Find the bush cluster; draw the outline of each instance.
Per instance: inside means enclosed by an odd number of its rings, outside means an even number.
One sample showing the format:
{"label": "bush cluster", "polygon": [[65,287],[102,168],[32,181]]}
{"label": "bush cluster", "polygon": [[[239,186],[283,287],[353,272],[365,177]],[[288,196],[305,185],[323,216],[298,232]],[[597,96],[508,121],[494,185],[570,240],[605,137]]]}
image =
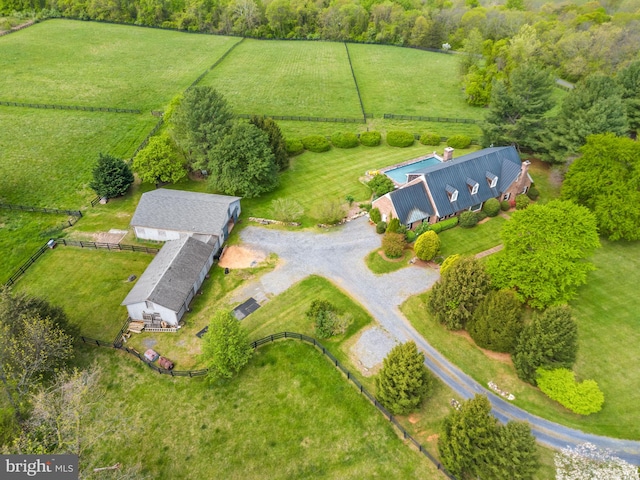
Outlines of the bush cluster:
{"label": "bush cluster", "polygon": [[386,231],[387,227],[387,223],[383,221],[379,221],[376,225],[376,232],[379,234],[384,234]]}
{"label": "bush cluster", "polygon": [[335,147],[344,149],[358,147],[359,143],[358,137],[353,133],[349,132],[343,133],[334,133],[331,137],[331,142]]}
{"label": "bush cluster", "polygon": [[309,308],[305,313],[306,317],[314,323],[316,334],[319,338],[328,338],[332,336],[344,333],[347,329],[352,320],[351,315],[347,314],[340,315],[335,306],[331,303],[325,300],[314,300]]}
{"label": "bush cluster", "polygon": [[422,223],[415,229],[415,233],[417,237],[430,230],[430,224],[426,221]]}
{"label": "bush cluster", "polygon": [[454,217],[431,225],[429,229],[437,233],[439,233],[445,230],[455,227],[458,223],[459,220],[458,217]]}
{"label": "bush cluster", "polygon": [[524,194],[520,194],[516,196],[515,200],[515,204],[516,210],[522,210],[528,207],[530,203],[530,198],[526,195]]}
{"label": "bush cluster", "polygon": [[459,134],[461,135],[453,135],[447,139],[447,146],[458,149],[464,149],[469,147],[471,143],[471,138],[466,135]]}
{"label": "bush cluster", "polygon": [[420,137],[420,143],[424,145],[435,146],[436,146],[440,145],[441,141],[441,137],[435,133],[425,132]]}
{"label": "bush cluster", "polygon": [[489,217],[494,217],[498,215],[500,211],[501,207],[500,202],[494,198],[490,198],[484,203],[483,208],[484,213]]}
{"label": "bush cluster", "polygon": [[396,147],[407,147],[412,146],[415,140],[414,135],[408,132],[404,131],[389,131],[386,138],[388,145]]}
{"label": "bush cluster", "polygon": [[580,383],[576,382],[574,372],[564,368],[549,370],[539,368],[537,371],[537,382],[539,389],[550,398],[556,401],[573,412],[582,415],[588,415],[600,411],[604,402],[604,396],[597,383],[593,380],[586,380]]}
{"label": "bush cluster", "polygon": [[478,221],[479,221],[478,216],[475,212],[469,211],[465,211],[460,214],[459,223],[462,228],[471,228],[477,225]]}
{"label": "bush cluster", "polygon": [[302,143],[305,149],[314,152],[318,153],[325,152],[330,150],[331,146],[328,140],[324,137],[320,135],[312,135],[302,139]]}
{"label": "bush cluster", "polygon": [[380,145],[381,141],[381,134],[377,131],[368,131],[360,134],[360,142],[362,145],[371,147]]}
{"label": "bush cluster", "polygon": [[406,246],[406,242],[404,234],[398,233],[387,232],[384,236],[382,242],[382,247],[385,254],[388,258],[397,258],[401,257]]}
{"label": "bush cluster", "polygon": [[405,238],[407,242],[408,243],[412,243],[416,240],[417,236],[415,232],[416,231],[408,230],[405,234]]}
{"label": "bush cluster", "polygon": [[500,209],[503,211],[508,211],[511,207],[510,203],[508,200],[504,200],[500,202]]}
{"label": "bush cluster", "polygon": [[385,175],[381,174],[376,174],[366,185],[371,189],[374,196],[377,197],[384,195],[394,190],[395,189],[395,185],[391,179]]}
{"label": "bush cluster", "polygon": [[288,156],[294,156],[300,154],[304,151],[304,146],[301,140],[297,139],[286,139],[286,148]]}
{"label": "bush cluster", "polygon": [[538,198],[540,194],[537,188],[533,186],[531,186],[528,191],[527,194],[527,195],[530,199],[534,201]]}

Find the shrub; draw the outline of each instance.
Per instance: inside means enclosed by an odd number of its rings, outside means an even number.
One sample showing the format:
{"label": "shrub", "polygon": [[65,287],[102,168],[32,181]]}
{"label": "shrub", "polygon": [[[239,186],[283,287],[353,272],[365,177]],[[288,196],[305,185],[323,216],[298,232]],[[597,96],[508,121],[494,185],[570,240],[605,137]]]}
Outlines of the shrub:
{"label": "shrub", "polygon": [[396,258],[401,257],[406,246],[405,238],[403,234],[397,233],[387,232],[384,236],[382,242],[382,247],[385,254],[388,258]]}
{"label": "shrub", "polygon": [[331,136],[331,142],[335,147],[344,149],[357,147],[359,144],[358,137],[354,133],[348,132],[343,133],[336,133]]}
{"label": "shrub", "polygon": [[381,142],[381,134],[376,131],[367,131],[369,132],[364,132],[360,134],[360,143],[365,146],[371,147],[378,146]]}
{"label": "shrub", "polygon": [[461,258],[461,254],[454,254],[449,256],[442,262],[442,263],[440,267],[440,273],[441,275],[458,260]]}
{"label": "shrub", "polygon": [[391,179],[385,175],[381,174],[376,174],[366,185],[371,189],[374,196],[378,197],[390,192],[395,189],[395,185]]}
{"label": "shrub", "polygon": [[381,216],[380,212],[378,208],[372,208],[369,212],[369,216],[371,221],[376,224],[378,224],[381,220]]}
{"label": "shrub", "polygon": [[408,132],[402,131],[388,131],[386,139],[388,145],[396,147],[407,147],[412,146],[415,140],[414,135]]}
{"label": "shrub", "polygon": [[379,234],[384,234],[386,231],[387,227],[387,223],[383,221],[379,221],[376,225],[376,232]]}
{"label": "shrub", "polygon": [[435,146],[436,146],[440,145],[441,141],[441,137],[439,135],[432,133],[426,132],[421,135],[419,142],[424,145]]}
{"label": "shrub", "polygon": [[336,224],[344,218],[345,214],[345,210],[342,204],[337,200],[333,200],[325,199],[320,205],[316,207],[314,216],[323,224]]}
{"label": "shrub", "polygon": [[530,199],[534,201],[538,198],[540,194],[537,188],[533,186],[531,186],[528,191],[527,194],[527,195]]}
{"label": "shrub", "polygon": [[389,233],[405,233],[400,231],[401,227],[400,223],[398,218],[391,218],[388,223],[387,229],[386,232]]}
{"label": "shrub", "polygon": [[325,152],[330,150],[331,146],[329,142],[325,137],[318,135],[313,135],[301,139],[305,149],[314,152],[318,153]]}
{"label": "shrub", "polygon": [[286,139],[285,144],[286,142],[286,151],[289,156],[295,156],[301,154],[304,150],[304,146],[301,140],[297,139]]}
{"label": "shrub", "polygon": [[416,231],[408,230],[405,234],[405,238],[407,242],[408,243],[412,243],[416,240],[417,236],[415,232]]}
{"label": "shrub", "polygon": [[360,209],[369,212],[372,208],[372,204],[369,202],[365,202],[363,203],[359,203],[358,206]]}
{"label": "shrub", "polygon": [[455,227],[458,223],[459,220],[458,217],[453,217],[430,225],[430,229],[437,233],[439,233],[445,230]]}
{"label": "shrub", "polygon": [[271,206],[272,214],[275,219],[285,222],[296,222],[304,215],[304,209],[300,203],[290,198],[284,198],[279,198],[272,201]]}
{"label": "shrub", "polygon": [[574,372],[564,368],[549,370],[537,368],[537,382],[539,389],[550,398],[556,401],[573,412],[582,415],[589,415],[600,411],[604,402],[604,396],[597,383],[593,380],[586,380],[580,383],[576,382]]}
{"label": "shrub", "polygon": [[415,233],[417,237],[418,237],[426,232],[430,230],[430,224],[427,222],[423,222],[415,229]]}
{"label": "shrub", "polygon": [[508,200],[504,200],[500,202],[500,209],[503,211],[508,211],[511,207],[510,203]]}
{"label": "shrub", "polygon": [[464,149],[469,147],[471,143],[471,138],[466,135],[453,135],[447,139],[447,145],[454,148],[459,149]]}
{"label": "shrub", "polygon": [[475,213],[479,223],[481,221],[484,220],[488,216],[484,211],[480,210],[480,211],[473,212]]}
{"label": "shrub", "polygon": [[484,213],[489,217],[493,217],[497,216],[501,209],[501,205],[498,200],[494,198],[490,198],[484,203],[483,208]]}
{"label": "shrub", "polygon": [[465,211],[460,214],[459,224],[463,228],[471,228],[477,225],[478,221],[478,217],[475,212],[469,211]]}
{"label": "shrub", "polygon": [[428,231],[418,237],[416,241],[414,248],[417,257],[424,261],[428,261],[432,260],[440,249],[441,242],[437,234],[432,231]]}
{"label": "shrub", "polygon": [[516,210],[522,210],[528,207],[530,203],[530,198],[526,195],[524,194],[520,194],[516,196],[515,200],[515,204]]}
{"label": "shrub", "polygon": [[323,300],[314,300],[309,308],[305,313],[305,316],[314,323],[316,334],[319,338],[328,338],[335,335],[344,333],[347,329],[352,320],[351,314],[340,315],[335,306],[330,302]]}

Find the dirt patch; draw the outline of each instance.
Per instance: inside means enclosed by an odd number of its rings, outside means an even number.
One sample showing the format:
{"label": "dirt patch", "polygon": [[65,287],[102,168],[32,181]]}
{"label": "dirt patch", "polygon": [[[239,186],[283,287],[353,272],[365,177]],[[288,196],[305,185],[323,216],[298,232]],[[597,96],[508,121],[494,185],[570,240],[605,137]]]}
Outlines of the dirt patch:
{"label": "dirt patch", "polygon": [[427,437],[426,441],[429,442],[433,442],[438,440],[439,436],[439,434],[433,434],[428,437]]}
{"label": "dirt patch", "polygon": [[408,416],[408,420],[411,424],[415,424],[419,422],[420,420],[420,416],[417,414],[413,413]]}
{"label": "dirt patch", "polygon": [[219,262],[219,266],[225,268],[248,268],[257,266],[261,262],[265,260],[267,256],[264,252],[257,250],[235,245],[231,245],[226,248]]}
{"label": "dirt patch", "polygon": [[126,234],[126,231],[124,234],[121,232],[116,233],[108,232],[98,232],[93,234],[92,235],[92,241],[99,243],[109,243],[116,244],[120,243]]}
{"label": "dirt patch", "polygon": [[499,361],[503,363],[512,364],[511,355],[507,353],[503,353],[495,352],[478,347],[470,336],[465,330],[460,331],[452,332],[453,334],[464,338],[479,349],[483,354],[489,358]]}

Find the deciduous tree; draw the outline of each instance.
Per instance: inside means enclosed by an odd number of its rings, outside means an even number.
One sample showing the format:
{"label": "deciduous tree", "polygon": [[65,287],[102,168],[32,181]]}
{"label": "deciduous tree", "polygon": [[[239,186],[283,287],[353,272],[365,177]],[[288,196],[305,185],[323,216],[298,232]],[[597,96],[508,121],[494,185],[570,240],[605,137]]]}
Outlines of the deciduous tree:
{"label": "deciduous tree", "polygon": [[417,348],[415,342],[407,342],[393,348],[384,360],[382,369],[376,379],[376,397],[392,414],[406,414],[417,409],[432,390],[432,378],[424,363],[424,355]]}
{"label": "deciduous tree", "polygon": [[122,160],[108,154],[100,153],[98,160],[93,170],[93,179],[90,183],[90,187],[95,191],[98,196],[106,198],[114,198],[125,194],[130,186],[134,181],[134,177],[128,164]]}
{"label": "deciduous tree", "polygon": [[390,178],[385,175],[381,174],[377,174],[366,184],[372,191],[374,197],[379,197],[385,194],[394,190],[395,186],[393,182]]}
{"label": "deciduous tree", "polygon": [[184,164],[184,160],[177,150],[170,136],[166,133],[151,137],[148,143],[136,156],[133,161],[133,167],[143,182],[155,183],[164,182],[176,183],[187,175],[187,171]]}
{"label": "deciduous tree", "polygon": [[237,374],[248,362],[254,352],[248,341],[248,334],[235,317],[228,311],[219,310],[214,315],[209,325],[208,330],[203,339],[203,356],[209,369],[208,376],[213,379],[222,378],[230,378]]}

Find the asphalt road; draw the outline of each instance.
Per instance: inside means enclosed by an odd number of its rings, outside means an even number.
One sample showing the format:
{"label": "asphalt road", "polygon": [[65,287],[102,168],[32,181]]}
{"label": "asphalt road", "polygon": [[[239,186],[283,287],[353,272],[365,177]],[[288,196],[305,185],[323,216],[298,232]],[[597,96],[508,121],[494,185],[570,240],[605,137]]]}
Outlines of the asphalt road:
{"label": "asphalt road", "polygon": [[409,323],[398,308],[408,297],[429,289],[438,278],[438,273],[433,270],[412,266],[381,276],[374,275],[364,263],[364,257],[371,251],[380,247],[380,238],[365,218],[361,218],[323,234],[307,231],[295,232],[249,226],[241,232],[241,239],[247,246],[278,254],[280,261],[277,268],[261,277],[257,284],[249,285],[246,289],[274,295],[281,293],[297,282],[312,274],[323,276],[339,286],[365,307],[378,322],[396,339],[401,342],[413,340],[424,353],[427,367],[462,398],[469,398],[478,393],[486,394],[492,403],[494,415],[503,422],[517,420],[530,422],[533,433],[541,444],[557,449],[589,442],[612,451],[619,457],[636,465],[640,465],[640,442],[616,439],[589,434],[545,420],[516,407],[484,387],[453,365],[427,342]]}

